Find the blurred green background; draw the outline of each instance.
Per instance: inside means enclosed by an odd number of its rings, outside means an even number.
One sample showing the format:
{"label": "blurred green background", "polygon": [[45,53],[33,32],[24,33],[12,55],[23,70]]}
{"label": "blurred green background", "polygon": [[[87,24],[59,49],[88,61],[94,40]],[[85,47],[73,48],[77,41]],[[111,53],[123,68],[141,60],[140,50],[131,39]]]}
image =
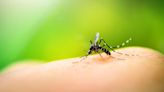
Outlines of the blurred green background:
{"label": "blurred green background", "polygon": [[84,56],[90,45],[89,40],[93,40],[96,32],[100,32],[101,35],[109,44],[114,46],[121,43],[131,37],[133,38],[131,45],[139,46],[143,46],[155,49],[163,53],[164,53],[164,5],[163,0],[0,0],[0,70],[12,63],[23,60],[39,60],[47,62],[54,60],[75,57]]}

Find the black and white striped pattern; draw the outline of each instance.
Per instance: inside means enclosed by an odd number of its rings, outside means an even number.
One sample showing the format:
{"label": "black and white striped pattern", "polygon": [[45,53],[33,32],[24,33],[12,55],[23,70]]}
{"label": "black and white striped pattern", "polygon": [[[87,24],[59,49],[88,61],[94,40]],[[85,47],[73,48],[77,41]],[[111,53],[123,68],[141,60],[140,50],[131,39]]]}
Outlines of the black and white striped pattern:
{"label": "black and white striped pattern", "polygon": [[115,47],[110,46],[110,48],[119,48],[123,47],[129,43],[132,39],[133,38],[130,38],[124,42],[120,45],[118,45]]}
{"label": "black and white striped pattern", "polygon": [[113,49],[118,48],[119,48],[123,47],[129,43],[132,39],[133,38],[130,38],[124,42],[120,45],[118,45],[114,47],[113,48],[110,44],[110,47],[102,38],[100,39],[104,42],[104,46],[106,46],[111,50],[116,53],[123,55],[130,56],[136,56],[136,55],[124,53],[118,52]]}

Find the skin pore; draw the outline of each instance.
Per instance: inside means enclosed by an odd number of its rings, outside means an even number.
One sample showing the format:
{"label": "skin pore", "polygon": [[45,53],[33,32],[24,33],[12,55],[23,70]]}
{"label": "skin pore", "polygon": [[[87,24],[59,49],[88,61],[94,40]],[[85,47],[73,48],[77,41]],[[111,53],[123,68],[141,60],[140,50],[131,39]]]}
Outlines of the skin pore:
{"label": "skin pore", "polygon": [[74,58],[56,61],[51,62],[43,64],[32,64],[24,67],[16,68],[21,66],[16,64],[14,67],[7,69],[0,76],[0,92],[164,92],[164,56],[158,52],[147,48],[137,47],[129,47],[117,50],[116,51],[129,54],[130,55],[135,55],[133,56],[122,55],[112,52],[110,56],[103,53],[101,58],[99,54],[89,56],[85,59],[81,61],[81,58]]}

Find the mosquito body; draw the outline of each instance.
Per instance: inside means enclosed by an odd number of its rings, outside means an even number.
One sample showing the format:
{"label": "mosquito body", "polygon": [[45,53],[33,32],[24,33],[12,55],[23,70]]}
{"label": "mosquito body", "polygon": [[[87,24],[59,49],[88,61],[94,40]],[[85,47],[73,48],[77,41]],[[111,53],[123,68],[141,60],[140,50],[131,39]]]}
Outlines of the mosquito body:
{"label": "mosquito body", "polygon": [[[107,55],[111,55],[110,51],[108,50],[109,49],[112,51],[118,53],[118,54],[122,54],[124,53],[117,52],[112,48],[119,48],[125,46],[125,44],[129,43],[130,40],[133,40],[131,38],[127,40],[127,41],[122,43],[121,45],[117,45],[116,47],[109,46],[105,41],[105,40],[101,38],[99,40],[100,35],[101,34],[97,33],[96,34],[94,41],[93,43],[90,39],[90,42],[91,44],[89,49],[86,55],[86,57],[91,54],[93,53],[91,52],[99,53],[100,56],[102,57],[100,53],[101,52],[105,52]],[[109,47],[108,48],[108,49],[106,49],[105,46]],[[123,55],[127,55],[129,54],[125,54]]]}
{"label": "mosquito body", "polygon": [[89,50],[86,56],[90,55],[92,52],[95,52],[100,54],[101,56],[100,51],[101,51],[105,52],[107,55],[111,55],[111,53],[109,52],[110,51],[103,47],[106,45],[100,46],[102,45],[100,45],[102,41],[102,39],[99,40],[99,33],[96,33],[96,36],[94,42],[93,42],[90,40],[91,45]]}

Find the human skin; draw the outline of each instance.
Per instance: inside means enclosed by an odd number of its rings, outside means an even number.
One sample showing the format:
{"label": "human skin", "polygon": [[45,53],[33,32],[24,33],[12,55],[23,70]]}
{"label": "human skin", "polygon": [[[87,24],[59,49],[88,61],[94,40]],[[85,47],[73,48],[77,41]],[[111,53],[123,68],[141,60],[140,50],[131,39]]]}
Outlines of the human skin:
{"label": "human skin", "polygon": [[9,71],[11,72],[1,74],[0,79],[0,92],[164,92],[164,56],[158,52],[147,48],[135,47],[128,47],[130,48],[125,48],[117,50],[116,51],[128,54],[131,56],[122,55],[112,52],[110,57],[104,53],[102,53],[103,58],[98,55],[89,55],[86,59],[82,60],[79,58],[75,58],[56,61],[51,62],[44,64],[39,64],[35,66],[18,69],[14,71]]}

